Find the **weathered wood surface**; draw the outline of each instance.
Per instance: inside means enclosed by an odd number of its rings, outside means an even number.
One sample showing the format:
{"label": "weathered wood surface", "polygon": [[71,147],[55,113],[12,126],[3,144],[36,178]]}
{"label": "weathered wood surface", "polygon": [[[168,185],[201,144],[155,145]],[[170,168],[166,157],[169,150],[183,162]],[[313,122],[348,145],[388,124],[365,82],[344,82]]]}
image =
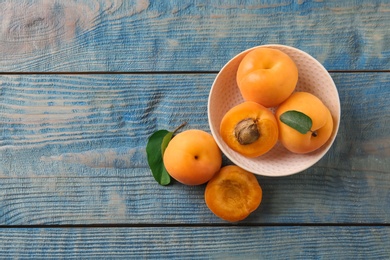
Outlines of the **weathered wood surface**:
{"label": "weathered wood surface", "polygon": [[[0,1],[0,240],[0,256],[7,258],[115,258],[131,256],[149,258],[233,258],[300,259],[304,258],[389,259],[390,191],[390,30],[390,4],[386,1],[229,1],[152,1],[144,0],[48,1],[42,0],[12,1]],[[209,90],[218,70],[233,56],[249,47],[270,43],[286,44],[302,49],[316,58],[329,70],[339,90],[342,113],[339,133],[331,150],[313,167],[297,175],[280,178],[257,177],[265,194],[260,208],[238,226],[230,225],[214,216],[206,207],[203,200],[204,186],[190,187],[176,183],[162,188],[153,179],[146,163],[145,148],[147,137],[157,129],[173,129],[184,121],[188,121],[188,127],[209,130],[207,119],[207,101]]]}
{"label": "weathered wood surface", "polygon": [[[41,225],[116,224],[143,225],[202,224],[222,224],[226,223],[212,214],[204,204],[204,186],[188,187],[176,183],[168,187],[157,186],[146,169],[137,170],[93,171],[99,177],[37,177],[3,178],[0,182],[2,187],[0,192],[1,206],[0,225]],[[261,206],[245,220],[239,223],[255,225],[270,224],[280,225],[291,224],[343,224],[348,225],[352,223],[381,225],[390,223],[389,194],[390,177],[388,173],[367,173],[359,171],[345,171],[319,167],[315,167],[303,173],[282,179],[273,179],[259,178],[264,194]],[[108,174],[117,176],[103,176]]]}
{"label": "weathered wood surface", "polygon": [[331,70],[390,70],[390,33],[388,29],[390,22],[390,4],[386,1],[306,1],[302,0],[264,1],[249,0],[245,1],[161,1],[138,0],[122,1],[117,0],[79,1],[45,1],[41,0],[15,1],[8,0],[0,2],[0,71],[36,72],[53,71],[215,71],[220,69],[227,60],[245,49],[262,44],[276,43],[294,46],[310,53]]}
{"label": "weathered wood surface", "polygon": [[[203,199],[203,187],[187,187],[177,184],[167,187],[160,187],[152,177],[146,161],[145,148],[148,136],[158,129],[172,129],[184,121],[188,122],[188,128],[208,130],[207,113],[207,96],[215,74],[131,75],[4,75],[0,77],[2,93],[1,104],[2,139],[0,144],[1,210],[0,223],[8,225],[45,224],[132,223],[222,223],[205,206]],[[390,184],[390,126],[389,122],[390,108],[390,73],[332,73],[334,80],[338,87],[342,106],[342,118],[338,137],[329,153],[312,168],[301,174],[284,178],[258,178],[264,190],[264,199],[261,209],[244,222],[263,223],[390,223],[390,200],[388,188]]]}
{"label": "weathered wood surface", "polygon": [[75,228],[9,229],[0,232],[0,237],[2,241],[0,245],[0,253],[3,257],[15,259],[40,259],[44,258],[57,259],[79,258],[98,259],[220,259],[348,259],[352,256],[358,260],[375,259],[384,260],[390,258],[390,227],[306,227],[292,226],[290,227],[161,227],[146,228],[142,227],[130,228]]}

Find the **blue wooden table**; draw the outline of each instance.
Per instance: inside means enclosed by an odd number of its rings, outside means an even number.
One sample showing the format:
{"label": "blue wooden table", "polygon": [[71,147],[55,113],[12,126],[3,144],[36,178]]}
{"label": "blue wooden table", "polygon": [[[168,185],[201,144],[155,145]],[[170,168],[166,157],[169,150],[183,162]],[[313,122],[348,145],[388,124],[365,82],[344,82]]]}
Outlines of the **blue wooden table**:
{"label": "blue wooden table", "polygon": [[[163,1],[134,0],[56,1],[0,1],[0,256],[7,258],[127,258],[295,259],[390,259],[390,1],[307,1],[303,0],[225,1],[195,1],[191,0]],[[164,187],[155,183],[147,164],[145,150],[147,139],[157,129],[173,129],[187,120],[187,127],[209,131],[207,115],[207,99],[214,78],[224,64],[241,51],[262,44],[286,44],[306,51],[323,64],[330,73],[339,91],[342,113],[339,133],[330,151],[314,166],[294,176],[276,178],[257,176],[263,191],[263,201],[259,209],[243,221],[233,224],[225,222],[211,213],[204,202],[204,185],[192,187],[177,183]]]}

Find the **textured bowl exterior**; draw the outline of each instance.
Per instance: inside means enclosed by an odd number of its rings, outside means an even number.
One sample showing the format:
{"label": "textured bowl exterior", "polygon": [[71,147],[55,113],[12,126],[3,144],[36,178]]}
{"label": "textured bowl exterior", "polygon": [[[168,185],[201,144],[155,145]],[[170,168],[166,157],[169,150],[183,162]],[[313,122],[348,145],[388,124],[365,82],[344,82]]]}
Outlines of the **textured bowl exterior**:
{"label": "textured bowl exterior", "polygon": [[[262,45],[247,50],[237,55],[228,62],[219,72],[214,81],[209,95],[208,106],[208,118],[211,132],[223,153],[235,164],[246,170],[258,175],[275,177],[291,175],[302,171],[310,167],[320,160],[330,148],[334,141],[339,127],[341,111],[340,110],[340,102],[337,89],[331,77],[325,68],[318,61],[308,54],[298,49],[289,46],[281,45]],[[272,150],[262,156],[255,158],[248,158],[239,154],[228,147],[219,134],[219,129],[222,118],[227,111],[234,106],[244,101],[236,83],[236,71],[242,59],[247,53],[255,48],[260,48],[265,47],[277,49],[283,51],[291,57],[297,65],[299,76],[297,86],[295,91],[304,91],[309,92],[319,97],[322,101],[329,109],[332,115],[334,122],[334,127],[332,135],[325,145],[313,152],[308,154],[295,154],[287,150],[278,142]]]}

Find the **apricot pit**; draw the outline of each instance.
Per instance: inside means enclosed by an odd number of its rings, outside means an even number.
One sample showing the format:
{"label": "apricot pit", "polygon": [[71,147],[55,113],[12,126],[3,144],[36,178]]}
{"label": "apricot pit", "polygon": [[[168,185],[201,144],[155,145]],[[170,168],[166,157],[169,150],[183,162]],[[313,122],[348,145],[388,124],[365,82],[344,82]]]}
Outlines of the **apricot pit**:
{"label": "apricot pit", "polygon": [[256,123],[256,119],[248,118],[241,121],[236,125],[235,130],[235,136],[240,144],[244,145],[253,143],[254,142],[260,137],[260,134]]}

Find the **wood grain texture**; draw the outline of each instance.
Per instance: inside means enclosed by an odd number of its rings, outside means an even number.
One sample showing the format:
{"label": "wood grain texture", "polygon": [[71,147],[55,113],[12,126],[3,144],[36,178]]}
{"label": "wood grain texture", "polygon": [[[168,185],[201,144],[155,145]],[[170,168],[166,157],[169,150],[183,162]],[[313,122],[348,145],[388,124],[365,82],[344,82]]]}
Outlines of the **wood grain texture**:
{"label": "wood grain texture", "polygon": [[386,1],[299,1],[259,1],[250,0],[237,2],[232,0],[220,2],[198,1],[194,2],[190,0],[170,2],[163,2],[144,0],[51,1],[43,0],[15,1],[8,0],[0,2],[0,72],[83,71],[217,71],[231,58],[245,49],[262,44],[276,43],[290,45],[301,49],[311,54],[331,70],[390,70],[390,33],[388,29],[390,22],[390,4]]}
{"label": "wood grain texture", "polygon": [[[100,258],[197,259],[390,259],[390,87],[390,4],[386,0],[363,1],[248,0],[237,1],[61,0],[32,0],[0,2],[0,258],[25,259]],[[167,187],[160,186],[154,181],[146,162],[145,147],[148,136],[158,129],[173,129],[186,120],[189,128],[208,130],[207,105],[208,93],[218,70],[231,58],[247,48],[270,43],[291,45],[310,53],[330,71],[339,90],[342,113],[340,129],[334,145],[321,161],[304,172],[284,178],[257,177],[263,189],[263,201],[259,209],[237,225],[228,224],[212,214],[204,204],[204,186],[189,187],[175,182]],[[225,157],[224,164],[231,164]]]}
{"label": "wood grain texture", "polygon": [[[149,170],[145,168],[126,170],[89,170],[85,168],[73,173],[82,175],[88,172],[91,177],[17,177],[0,179],[0,225],[30,225],[127,224],[157,225],[172,224],[227,224],[213,214],[204,203],[204,186],[189,187],[176,183],[166,187],[159,186],[154,180]],[[336,170],[319,167],[314,167],[302,173],[281,179],[257,177],[263,190],[263,201],[259,208],[240,224],[348,224],[352,223],[377,224],[390,224],[390,198],[389,193],[390,177],[388,173],[371,173]],[[65,175],[61,171],[58,175]]]}
{"label": "wood grain texture", "polygon": [[[203,187],[188,187],[177,184],[167,187],[160,187],[153,179],[146,163],[145,147],[148,136],[157,129],[171,129],[187,120],[190,127],[208,131],[207,112],[207,100],[209,89],[216,74],[154,74],[138,75],[106,74],[99,75],[1,75],[0,116],[1,125],[0,166],[0,224],[13,225],[127,223],[131,224],[214,223],[225,223],[210,213],[203,201]],[[390,73],[332,73],[334,80],[339,89],[342,108],[342,117],[339,135],[334,145],[327,155],[312,168],[300,174],[284,178],[258,178],[264,190],[264,199],[261,208],[243,223],[389,223],[390,210],[389,133],[390,98],[389,91]]]}
{"label": "wood grain texture", "polygon": [[59,259],[68,258],[109,259],[213,259],[365,259],[390,259],[390,227],[384,227],[187,227],[183,228],[171,227],[155,227],[153,228],[88,228],[84,229],[72,228],[67,229],[59,228],[49,229],[45,228],[35,229],[7,229],[0,232],[1,243],[0,248],[0,253],[4,258],[23,259],[52,258]]}
{"label": "wood grain texture", "polygon": [[[208,131],[207,106],[208,93],[216,74],[155,74],[139,75],[108,74],[102,75],[6,75],[0,76],[0,119],[1,123],[0,156],[3,163],[0,167],[0,176],[26,176],[27,171],[34,175],[57,176],[59,171],[66,175],[74,173],[65,169],[79,165],[91,168],[112,168],[117,169],[147,167],[144,150],[148,137],[158,129],[173,129],[185,121],[189,122],[187,128],[195,128]],[[342,114],[339,133],[332,149],[319,165],[329,168],[374,172],[389,173],[390,141],[388,134],[390,130],[389,118],[390,90],[388,86],[390,79],[390,73],[334,73],[332,75],[339,90]]]}

